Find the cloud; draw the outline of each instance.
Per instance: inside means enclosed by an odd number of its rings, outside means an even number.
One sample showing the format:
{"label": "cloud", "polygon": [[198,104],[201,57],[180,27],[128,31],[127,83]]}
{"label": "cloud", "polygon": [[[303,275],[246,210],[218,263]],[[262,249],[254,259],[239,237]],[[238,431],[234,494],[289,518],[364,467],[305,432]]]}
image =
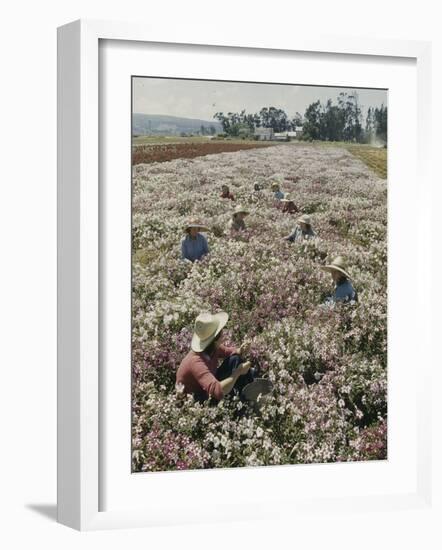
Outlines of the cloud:
{"label": "cloud", "polygon": [[[157,78],[148,77],[133,77],[133,112],[149,114],[159,114],[211,120],[215,112],[238,112],[244,109],[250,113],[256,112],[265,106],[272,106],[285,110],[289,116],[293,116],[297,111],[303,114],[307,106],[318,99],[325,103],[330,97],[335,103],[340,92],[354,90],[350,88],[339,88],[314,86],[256,83],[247,83]],[[357,89],[360,103],[365,110],[370,106],[374,107],[387,104],[387,90]]]}

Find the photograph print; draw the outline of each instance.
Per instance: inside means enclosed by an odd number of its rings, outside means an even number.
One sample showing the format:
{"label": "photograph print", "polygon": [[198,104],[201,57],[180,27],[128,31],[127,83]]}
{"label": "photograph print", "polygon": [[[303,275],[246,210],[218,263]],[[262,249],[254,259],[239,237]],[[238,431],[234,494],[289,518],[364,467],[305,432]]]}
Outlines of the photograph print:
{"label": "photograph print", "polygon": [[132,412],[132,473],[381,460],[387,459],[387,212],[388,90],[283,84],[195,80],[133,76],[132,81],[132,314]]}

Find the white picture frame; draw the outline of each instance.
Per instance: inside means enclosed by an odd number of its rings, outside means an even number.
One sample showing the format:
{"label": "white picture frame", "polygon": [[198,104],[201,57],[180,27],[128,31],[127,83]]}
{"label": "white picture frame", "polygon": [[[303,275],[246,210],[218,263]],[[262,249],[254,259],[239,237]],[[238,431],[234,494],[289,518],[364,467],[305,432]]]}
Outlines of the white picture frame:
{"label": "white picture frame", "polygon": [[[76,21],[60,28],[58,32],[58,372],[58,522],[81,530],[166,524],[177,521],[174,516],[166,517],[163,510],[154,511],[148,508],[101,511],[100,498],[101,463],[100,404],[100,276],[100,263],[99,111],[99,45],[101,40],[136,42],[228,47],[239,52],[246,48],[276,51],[295,51],[354,56],[375,56],[387,58],[408,58],[416,61],[418,86],[417,165],[420,188],[420,204],[431,204],[432,189],[428,171],[429,129],[431,110],[429,86],[431,57],[430,43],[340,37],[308,38],[299,35],[294,38],[282,37],[268,45],[265,39],[247,40],[232,37],[207,40],[203,34],[190,40],[185,31],[169,37],[135,24],[94,21]],[[430,337],[431,307],[428,296],[421,295],[419,299],[420,333],[427,347],[427,360],[420,365],[420,378],[416,381],[417,479],[416,490],[409,494],[395,493],[354,498],[340,498],[336,505],[344,512],[357,504],[363,510],[428,506],[431,499],[431,437],[428,419],[431,415],[431,404],[424,387],[430,376],[432,361]],[[425,287],[431,286],[431,243],[419,248],[419,275]],[[303,501],[303,510],[319,509],[330,505],[330,500],[316,498]],[[422,232],[430,227],[430,212],[421,208]],[[299,503],[284,500],[280,508],[299,510]],[[181,521],[192,522],[191,514]],[[233,519],[227,514],[222,519]]]}

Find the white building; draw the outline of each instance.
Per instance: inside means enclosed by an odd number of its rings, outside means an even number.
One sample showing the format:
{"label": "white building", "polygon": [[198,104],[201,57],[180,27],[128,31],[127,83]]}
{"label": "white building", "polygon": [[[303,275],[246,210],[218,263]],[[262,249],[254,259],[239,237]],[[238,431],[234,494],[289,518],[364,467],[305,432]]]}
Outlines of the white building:
{"label": "white building", "polygon": [[262,127],[256,127],[254,131],[254,136],[258,138],[257,139],[261,141],[265,141],[272,140],[274,135],[273,129],[272,128]]}
{"label": "white building", "polygon": [[281,141],[286,141],[296,137],[299,133],[295,131],[284,131],[286,132],[275,133],[273,139]]}

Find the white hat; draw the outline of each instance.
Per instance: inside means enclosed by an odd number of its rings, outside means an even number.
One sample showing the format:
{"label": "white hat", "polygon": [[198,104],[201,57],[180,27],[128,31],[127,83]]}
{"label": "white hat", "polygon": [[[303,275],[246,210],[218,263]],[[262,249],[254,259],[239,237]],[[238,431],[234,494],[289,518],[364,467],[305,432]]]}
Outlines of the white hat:
{"label": "white hat", "polygon": [[311,225],[311,218],[309,215],[305,214],[304,214],[297,220],[299,224],[300,223],[304,223],[308,225]]}
{"label": "white hat", "polygon": [[345,262],[342,256],[337,256],[331,263],[321,267],[323,269],[330,272],[331,271],[338,271],[345,275],[346,277],[350,279],[351,278],[347,270]]}
{"label": "white hat", "polygon": [[195,218],[191,218],[186,224],[184,227],[185,229],[186,230],[190,228],[195,227],[202,231],[208,231],[208,228],[201,223],[200,221]]}
{"label": "white hat", "polygon": [[238,205],[235,209],[233,213],[234,215],[236,214],[243,213],[247,215],[249,214],[249,210],[248,212],[242,205]]}
{"label": "white hat", "polygon": [[226,312],[221,312],[216,314],[206,313],[202,313],[196,318],[194,326],[194,332],[191,344],[191,349],[195,352],[201,352],[208,347],[225,326],[229,317]]}
{"label": "white hat", "polygon": [[283,199],[281,199],[281,202],[294,202],[294,200],[289,193],[286,193]]}

